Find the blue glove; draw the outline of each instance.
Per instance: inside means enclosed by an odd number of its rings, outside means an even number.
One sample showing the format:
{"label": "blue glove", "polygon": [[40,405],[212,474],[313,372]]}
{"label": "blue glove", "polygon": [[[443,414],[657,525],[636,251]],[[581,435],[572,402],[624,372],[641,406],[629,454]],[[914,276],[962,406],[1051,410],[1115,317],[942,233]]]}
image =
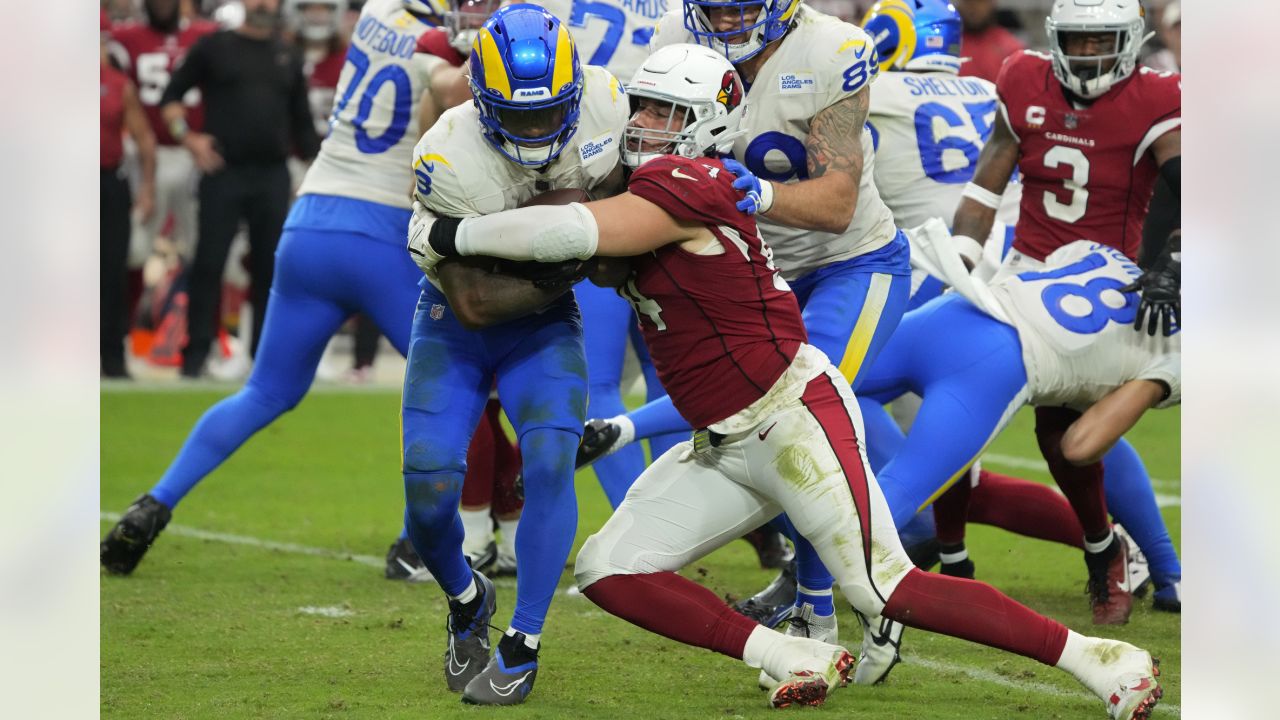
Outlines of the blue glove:
{"label": "blue glove", "polygon": [[747,214],[753,215],[766,212],[771,208],[773,199],[773,190],[772,185],[769,181],[759,179],[746,167],[732,158],[727,158],[722,161],[725,168],[737,177],[732,184],[734,189],[744,192],[744,198],[736,203],[736,208]]}

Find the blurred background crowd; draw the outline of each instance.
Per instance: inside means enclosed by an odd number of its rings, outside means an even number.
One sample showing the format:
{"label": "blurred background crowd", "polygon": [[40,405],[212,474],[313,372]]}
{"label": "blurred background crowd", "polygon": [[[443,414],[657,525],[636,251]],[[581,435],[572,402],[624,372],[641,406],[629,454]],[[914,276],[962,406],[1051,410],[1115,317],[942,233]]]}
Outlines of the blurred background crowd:
{"label": "blurred background crowd", "polygon": [[[350,35],[364,0],[101,0],[101,376],[112,379],[181,377],[235,380],[247,375],[269,297],[274,250],[294,191],[325,134]],[[1044,19],[1052,0],[952,0],[964,22],[962,74],[994,80],[1005,57],[1024,48],[1045,49]],[[361,383],[372,381],[382,343],[372,322],[357,316],[335,337],[317,376],[321,380]],[[1159,70],[1181,70],[1181,8],[1178,0],[1144,0],[1153,37],[1145,46],[1143,63]],[[874,0],[804,0],[814,8],[858,24]],[[403,360],[389,351],[380,363],[386,379],[397,383]]]}

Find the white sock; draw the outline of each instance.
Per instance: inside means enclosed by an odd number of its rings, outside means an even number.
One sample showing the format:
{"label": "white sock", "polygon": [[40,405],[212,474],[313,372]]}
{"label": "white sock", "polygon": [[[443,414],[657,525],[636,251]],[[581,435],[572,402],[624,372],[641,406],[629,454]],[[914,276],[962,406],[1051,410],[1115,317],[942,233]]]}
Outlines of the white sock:
{"label": "white sock", "polygon": [[743,651],[743,660],[749,667],[758,668],[763,667],[766,657],[772,654],[773,650],[783,638],[782,634],[760,625],[756,627],[749,636]]}
{"label": "white sock", "polygon": [[519,518],[508,520],[498,519],[498,528],[501,535],[499,542],[499,553],[505,555],[514,557],[515,553],[515,541],[519,522]]}
{"label": "white sock", "polygon": [[464,530],[463,553],[469,555],[477,555],[484,552],[489,542],[493,540],[492,521],[490,515],[490,507],[474,510],[460,509],[460,514]]}
{"label": "white sock", "polygon": [[479,592],[477,584],[473,576],[466,590],[456,596],[450,596],[455,600],[465,604],[470,602],[475,599]]}
{"label": "white sock", "polygon": [[615,451],[635,441],[636,433],[634,423],[625,415],[620,415],[609,419],[609,422],[614,423],[620,430],[620,434],[611,451]]}
{"label": "white sock", "polygon": [[[536,650],[539,648],[541,633],[535,634],[525,634],[525,645],[532,650]],[[506,636],[513,637],[518,631],[511,627],[509,627],[505,633]]]}
{"label": "white sock", "polygon": [[1099,639],[1090,637],[1068,630],[1067,640],[1060,658],[1056,664],[1057,667],[1070,673],[1095,694],[1102,696],[1108,691],[1107,683],[1108,677],[1103,677],[1099,670],[1097,645]]}
{"label": "white sock", "polygon": [[1099,542],[1095,543],[1091,542],[1086,538],[1084,541],[1084,547],[1086,552],[1096,554],[1106,550],[1111,544],[1114,537],[1114,531],[1109,530],[1106,538]]}
{"label": "white sock", "polygon": [[969,557],[966,549],[961,549],[959,552],[951,553],[939,552],[940,561],[945,564],[952,564],[964,561]]}

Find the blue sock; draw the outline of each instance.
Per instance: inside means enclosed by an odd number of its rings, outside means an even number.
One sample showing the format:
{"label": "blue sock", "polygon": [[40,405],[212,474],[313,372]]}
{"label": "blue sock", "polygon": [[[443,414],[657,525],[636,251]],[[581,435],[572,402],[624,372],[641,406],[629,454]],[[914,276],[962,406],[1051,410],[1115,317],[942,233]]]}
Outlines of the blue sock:
{"label": "blue sock", "polygon": [[1123,437],[1104,458],[1104,479],[1107,505],[1112,515],[1130,534],[1146,556],[1154,582],[1161,587],[1181,577],[1181,566],[1156,501],[1149,474],[1136,451]]}
{"label": "blue sock", "polygon": [[830,585],[824,590],[815,590],[801,584],[797,589],[796,607],[800,607],[806,603],[811,604],[814,609],[814,614],[818,616],[830,616],[834,614],[833,593]]}
{"label": "blue sock", "polygon": [[461,595],[470,585],[473,577],[472,570],[461,548],[464,532],[458,510],[464,473],[453,471],[434,472],[404,472],[406,503],[406,525],[410,539],[416,551],[443,591],[452,598]]}
{"label": "blue sock", "polygon": [[535,428],[523,434],[520,443],[524,465],[525,501],[523,516],[516,539],[517,574],[519,578],[511,627],[528,635],[541,633],[548,610],[572,548],[577,526],[577,503],[574,488],[572,463],[579,439],[575,433],[551,428]]}
{"label": "blue sock", "polygon": [[408,539],[409,537],[408,525],[407,523],[402,526],[401,532],[398,538],[400,540]]}
{"label": "blue sock", "polygon": [[636,439],[646,439],[658,435],[677,432],[690,433],[690,428],[687,422],[676,410],[669,397],[664,396],[658,400],[649,403],[629,413],[628,417],[634,422],[636,433]]}
{"label": "blue sock", "polygon": [[[811,593],[797,594],[796,606],[808,602],[814,605],[815,613],[819,615],[829,615],[834,612],[831,589],[835,581],[807,539],[800,535],[785,513],[768,522],[768,527],[781,532],[794,543],[797,580],[799,587],[809,589]],[[814,592],[820,593],[826,590],[826,596],[810,594]]]}

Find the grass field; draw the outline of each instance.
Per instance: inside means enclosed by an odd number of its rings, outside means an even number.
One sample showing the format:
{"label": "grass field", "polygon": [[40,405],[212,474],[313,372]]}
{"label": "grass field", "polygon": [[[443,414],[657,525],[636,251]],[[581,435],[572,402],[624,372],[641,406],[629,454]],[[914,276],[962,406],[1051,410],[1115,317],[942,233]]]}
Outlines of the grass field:
{"label": "grass field", "polygon": [[[441,666],[446,604],[438,588],[382,580],[382,555],[400,527],[402,490],[397,461],[398,392],[316,392],[282,420],[262,432],[188,497],[138,570],[129,578],[101,577],[101,707],[103,718],[446,718],[491,715],[536,718],[751,718],[770,714],[752,671],[727,658],[667,641],[607,615],[580,596],[557,595],[547,623],[537,686],[526,705],[502,709],[466,707],[444,689]],[[1065,674],[1024,659],[943,637],[907,630],[902,664],[883,687],[842,689],[819,711],[829,716],[928,719],[1034,717],[1038,720],[1105,717],[1103,706]],[[106,391],[101,396],[102,529],[159,476],[202,411],[221,395],[214,390]],[[1077,630],[1090,632],[1079,552],[977,526],[970,531],[970,550],[981,578]],[[1180,547],[1179,410],[1151,413],[1129,436],[1149,464],[1175,544]],[[1153,612],[1147,599],[1136,609],[1129,625],[1099,632],[1144,646],[1161,658],[1166,696],[1155,717],[1178,717],[1181,653],[1179,616]],[[693,577],[724,596],[750,594],[773,576],[757,567],[750,546],[737,541],[686,570]],[[994,469],[1046,482],[1031,430],[1031,418],[1025,411],[993,447],[985,462]],[[579,544],[606,519],[609,506],[590,471],[578,474]],[[842,641],[856,652],[861,632],[847,607],[840,615]],[[499,581],[499,626],[510,617],[515,581]],[[566,570],[561,589],[573,581]]]}

